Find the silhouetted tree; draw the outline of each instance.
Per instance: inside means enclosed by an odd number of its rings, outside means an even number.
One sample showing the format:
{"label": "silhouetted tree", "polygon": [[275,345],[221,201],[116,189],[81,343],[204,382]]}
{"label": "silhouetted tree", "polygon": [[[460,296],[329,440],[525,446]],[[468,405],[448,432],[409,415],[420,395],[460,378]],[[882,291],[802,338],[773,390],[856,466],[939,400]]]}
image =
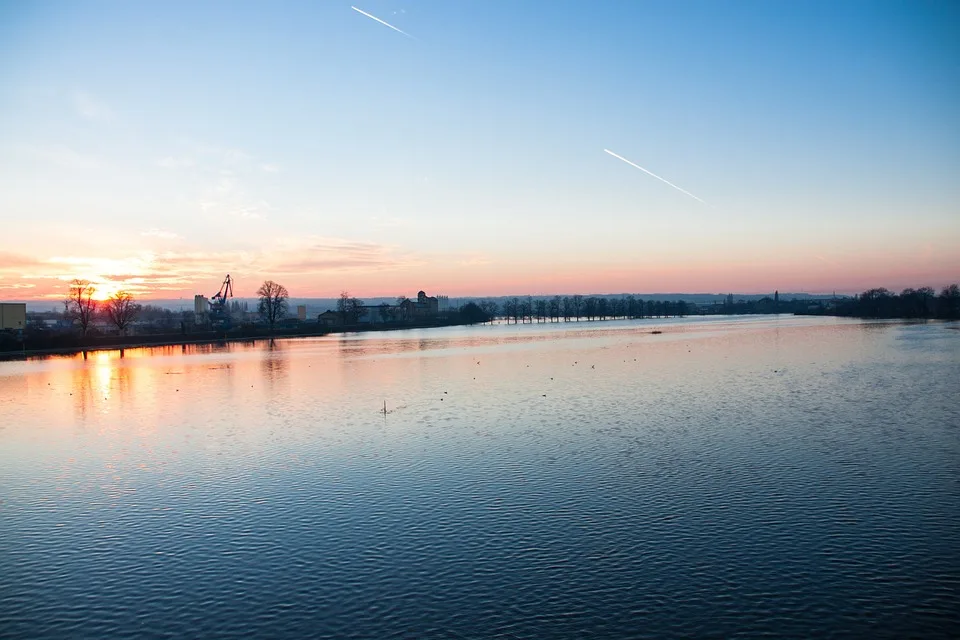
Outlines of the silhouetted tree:
{"label": "silhouetted tree", "polygon": [[[596,297],[590,296],[583,301],[583,313],[589,322],[596,317],[597,301]],[[579,312],[578,315],[579,318]]]}
{"label": "silhouetted tree", "polygon": [[81,279],[73,279],[70,284],[68,296],[65,302],[65,315],[79,323],[81,330],[81,336],[85,337],[90,325],[98,310],[99,304],[93,297],[96,291],[95,287],[87,280]]}
{"label": "silhouetted tree", "polygon": [[490,318],[478,304],[470,302],[460,308],[460,317],[462,321],[472,324],[487,322]]}
{"label": "silhouetted tree", "polygon": [[289,293],[284,286],[271,280],[265,280],[256,292],[259,298],[258,311],[259,315],[267,322],[271,331],[273,331],[276,322],[281,319],[287,314]]}
{"label": "silhouetted tree", "polygon": [[938,313],[939,317],[950,319],[955,319],[960,318],[960,286],[954,284],[943,288],[938,299]]}
{"label": "silhouetted tree", "polygon": [[483,311],[487,316],[489,321],[492,323],[496,316],[498,312],[499,306],[496,301],[489,299],[480,302],[479,305]]}
{"label": "silhouetted tree", "polygon": [[520,315],[522,323],[531,322],[532,324],[533,306],[532,298],[528,296],[520,302]]}
{"label": "silhouetted tree", "polygon": [[133,297],[129,292],[123,291],[118,291],[105,302],[104,309],[104,313],[111,323],[115,325],[121,335],[125,335],[128,326],[139,314],[141,310],[141,306],[135,303]]}
{"label": "silhouetted tree", "polygon": [[343,324],[356,324],[365,312],[363,301],[353,297],[346,291],[342,291],[337,304],[337,310],[340,315]]}
{"label": "silhouetted tree", "polygon": [[872,317],[887,317],[892,310],[893,304],[893,294],[885,288],[876,288],[865,291],[859,298],[860,308],[865,315]]}
{"label": "silhouetted tree", "polygon": [[521,303],[518,297],[514,297],[508,300],[509,306],[509,314],[513,319],[514,324],[517,324],[519,317],[521,313]]}
{"label": "silhouetted tree", "polygon": [[578,321],[580,320],[581,312],[583,308],[584,301],[582,295],[577,294],[577,295],[572,296],[572,300],[573,312],[576,319]]}
{"label": "silhouetted tree", "polygon": [[535,302],[536,314],[538,323],[541,323],[545,321],[548,312],[547,309],[548,308],[547,301],[542,299],[537,299]]}
{"label": "silhouetted tree", "polygon": [[549,313],[551,320],[555,322],[559,322],[561,306],[561,297],[558,295],[552,298],[549,303]]}

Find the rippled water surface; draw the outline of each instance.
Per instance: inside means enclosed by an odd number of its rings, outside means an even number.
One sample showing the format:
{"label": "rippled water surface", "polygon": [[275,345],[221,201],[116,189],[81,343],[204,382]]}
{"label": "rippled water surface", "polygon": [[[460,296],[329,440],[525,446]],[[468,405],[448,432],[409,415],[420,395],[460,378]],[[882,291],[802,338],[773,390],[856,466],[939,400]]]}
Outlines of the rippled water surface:
{"label": "rippled water surface", "polygon": [[452,638],[738,636],[947,637],[960,635],[960,332],[955,324],[864,323],[834,319],[782,317],[453,328],[206,347],[160,348],[76,357],[0,363],[0,637],[273,637]]}

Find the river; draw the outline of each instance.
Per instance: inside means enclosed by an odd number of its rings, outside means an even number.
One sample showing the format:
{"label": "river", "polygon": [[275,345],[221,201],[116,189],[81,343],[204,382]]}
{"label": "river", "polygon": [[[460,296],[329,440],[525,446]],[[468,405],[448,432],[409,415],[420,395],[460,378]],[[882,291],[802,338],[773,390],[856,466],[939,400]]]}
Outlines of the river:
{"label": "river", "polygon": [[776,636],[837,637],[956,637],[960,632],[960,332],[956,323],[918,324],[775,316],[459,327],[211,346],[164,347],[0,363],[0,636],[29,638],[216,637],[446,638]]}

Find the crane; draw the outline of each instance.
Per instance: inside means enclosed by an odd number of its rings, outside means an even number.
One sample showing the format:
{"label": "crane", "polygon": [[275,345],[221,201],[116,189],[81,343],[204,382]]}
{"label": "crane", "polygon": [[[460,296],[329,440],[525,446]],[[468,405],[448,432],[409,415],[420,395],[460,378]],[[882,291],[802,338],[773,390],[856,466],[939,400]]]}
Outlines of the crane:
{"label": "crane", "polygon": [[227,307],[227,298],[233,297],[233,282],[230,275],[227,274],[218,292],[212,296],[209,302],[211,324],[216,327],[223,328],[229,324],[229,315]]}

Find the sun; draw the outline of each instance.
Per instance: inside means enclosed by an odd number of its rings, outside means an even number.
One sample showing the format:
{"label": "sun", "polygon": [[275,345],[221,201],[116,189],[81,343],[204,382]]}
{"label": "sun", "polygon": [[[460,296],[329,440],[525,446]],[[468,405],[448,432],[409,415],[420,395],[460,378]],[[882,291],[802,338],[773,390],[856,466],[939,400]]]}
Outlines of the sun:
{"label": "sun", "polygon": [[94,292],[92,298],[98,302],[104,302],[108,300],[121,289],[116,284],[109,282],[100,282],[98,283],[94,283]]}

